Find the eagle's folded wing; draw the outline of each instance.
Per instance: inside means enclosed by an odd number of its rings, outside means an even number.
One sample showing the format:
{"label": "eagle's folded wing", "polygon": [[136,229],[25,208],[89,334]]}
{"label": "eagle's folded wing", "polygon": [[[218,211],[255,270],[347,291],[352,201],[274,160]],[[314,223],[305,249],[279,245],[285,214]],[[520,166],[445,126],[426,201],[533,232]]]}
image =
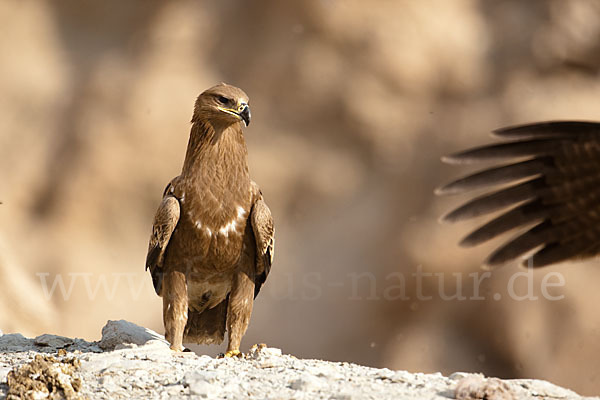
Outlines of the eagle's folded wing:
{"label": "eagle's folded wing", "polygon": [[[274,254],[274,225],[272,216],[270,210],[266,204],[259,189],[257,193],[251,212],[250,219],[256,242],[256,261],[255,290],[254,297],[257,296],[263,283],[265,282],[270,271]],[[253,181],[253,186],[257,188],[256,184]]]}
{"label": "eagle's folded wing", "polygon": [[146,270],[150,270],[155,290],[158,295],[160,295],[162,282],[164,254],[172,234],[179,220],[180,214],[180,206],[179,202],[171,193],[168,185],[165,194],[157,211],[154,219],[151,236],[149,242],[148,251],[146,259]]}
{"label": "eagle's folded wing", "polygon": [[444,158],[446,163],[473,163],[495,161],[502,165],[486,169],[450,183],[436,190],[436,194],[449,194],[462,193],[477,189],[488,189],[489,192],[475,198],[444,216],[441,220],[454,222],[506,209],[505,211],[464,238],[460,245],[471,246],[484,242],[512,229],[533,225],[529,230],[513,238],[492,253],[486,261],[489,266],[497,266],[536,249],[531,260],[531,266],[538,267],[575,258],[584,258],[600,253],[600,123],[569,121],[530,124],[500,129],[494,132],[496,136],[510,141],[467,150]]}

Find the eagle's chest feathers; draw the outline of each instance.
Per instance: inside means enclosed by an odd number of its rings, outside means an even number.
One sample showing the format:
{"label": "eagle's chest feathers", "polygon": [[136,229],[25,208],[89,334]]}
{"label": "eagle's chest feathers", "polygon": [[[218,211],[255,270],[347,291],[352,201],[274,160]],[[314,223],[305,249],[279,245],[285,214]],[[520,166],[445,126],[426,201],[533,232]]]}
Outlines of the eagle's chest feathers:
{"label": "eagle's chest feathers", "polygon": [[[245,236],[250,204],[249,190],[226,190],[223,197],[215,195],[215,189],[205,186],[197,191],[193,197],[188,194],[180,200],[190,234],[195,241],[195,245],[188,250],[193,261],[192,273],[189,277],[187,289],[189,302],[189,307],[197,311],[201,311],[206,308],[211,308],[223,301],[231,289],[232,275],[242,256],[244,249]],[[193,207],[195,202],[203,203],[204,207]],[[191,196],[190,206],[186,207]]]}
{"label": "eagle's chest feathers", "polygon": [[[215,195],[215,189],[209,186],[205,186],[197,190],[192,190],[194,193],[193,197],[183,193],[180,202],[183,203],[183,208],[185,212],[185,217],[195,229],[197,233],[208,238],[233,238],[233,236],[239,236],[244,233],[249,213],[250,203],[250,194],[249,189],[236,191],[225,191],[222,196]],[[192,203],[187,207],[186,200]],[[197,207],[194,203],[200,203]]]}
{"label": "eagle's chest feathers", "polygon": [[202,140],[186,158],[180,182],[174,193],[180,202],[182,219],[180,224],[190,242],[188,248],[182,250],[210,270],[223,270],[233,267],[242,252],[247,223],[251,207],[252,193],[246,158],[247,151],[240,131],[225,131],[218,139]]}

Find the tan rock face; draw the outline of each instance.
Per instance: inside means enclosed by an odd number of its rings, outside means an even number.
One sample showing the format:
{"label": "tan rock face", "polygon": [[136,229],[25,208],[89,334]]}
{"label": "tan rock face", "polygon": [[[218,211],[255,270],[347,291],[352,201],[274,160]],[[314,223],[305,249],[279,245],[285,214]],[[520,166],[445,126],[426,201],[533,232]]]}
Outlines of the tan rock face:
{"label": "tan rock face", "polygon": [[258,300],[244,347],[262,341],[299,356],[354,361],[370,365],[428,371],[472,370],[505,377],[540,377],[591,395],[598,389],[600,315],[597,311],[600,270],[590,263],[537,271],[532,279],[538,292],[545,274],[556,271],[564,276],[563,300],[514,301],[505,291],[517,266],[497,270],[481,284],[481,300],[443,300],[437,275],[423,277],[422,291],[432,299],[419,299],[414,274],[420,264],[424,273],[443,273],[446,294],[456,292],[458,283],[451,273],[462,273],[464,293],[473,294],[472,278],[487,248],[465,251],[455,245],[465,229],[437,225],[437,217],[452,207],[452,200],[433,199],[433,188],[459,173],[439,163],[440,155],[489,140],[486,132],[503,125],[545,119],[597,119],[600,11],[593,0],[530,2],[457,1],[381,2],[376,7],[362,1],[310,1],[293,3],[264,0],[261,4],[173,2],[82,2],[63,0],[52,4],[4,2],[0,5],[2,61],[0,65],[0,263],[0,330],[37,336],[45,332],[94,339],[106,319],[125,319],[161,330],[161,303],[142,267],[152,218],[165,184],[181,170],[193,101],[200,91],[222,80],[243,88],[251,97],[253,120],[247,131],[250,167],[272,209],[278,228],[278,253],[272,273]]}

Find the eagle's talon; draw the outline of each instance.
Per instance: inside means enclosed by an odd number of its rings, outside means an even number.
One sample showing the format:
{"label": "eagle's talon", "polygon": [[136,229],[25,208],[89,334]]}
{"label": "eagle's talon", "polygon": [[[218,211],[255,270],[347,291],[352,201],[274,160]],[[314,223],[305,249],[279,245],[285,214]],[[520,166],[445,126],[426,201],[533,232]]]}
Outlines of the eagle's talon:
{"label": "eagle's talon", "polygon": [[229,350],[231,351],[227,351],[224,355],[224,358],[231,358],[236,357],[240,358],[242,357],[242,353],[238,350]]}
{"label": "eagle's talon", "polygon": [[180,346],[175,345],[171,345],[170,348],[173,351],[177,353],[179,353],[185,351],[185,348],[183,346],[179,345]]}

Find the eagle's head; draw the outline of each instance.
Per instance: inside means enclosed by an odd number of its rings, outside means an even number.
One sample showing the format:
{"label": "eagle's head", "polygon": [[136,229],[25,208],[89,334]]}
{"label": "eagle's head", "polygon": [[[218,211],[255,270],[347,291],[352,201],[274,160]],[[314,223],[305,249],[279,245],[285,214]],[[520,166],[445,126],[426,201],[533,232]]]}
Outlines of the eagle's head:
{"label": "eagle's head", "polygon": [[199,95],[196,101],[192,122],[196,122],[204,120],[209,122],[214,125],[223,125],[228,126],[243,121],[246,127],[249,125],[251,116],[248,97],[240,88],[223,83],[221,83],[208,89]]}

